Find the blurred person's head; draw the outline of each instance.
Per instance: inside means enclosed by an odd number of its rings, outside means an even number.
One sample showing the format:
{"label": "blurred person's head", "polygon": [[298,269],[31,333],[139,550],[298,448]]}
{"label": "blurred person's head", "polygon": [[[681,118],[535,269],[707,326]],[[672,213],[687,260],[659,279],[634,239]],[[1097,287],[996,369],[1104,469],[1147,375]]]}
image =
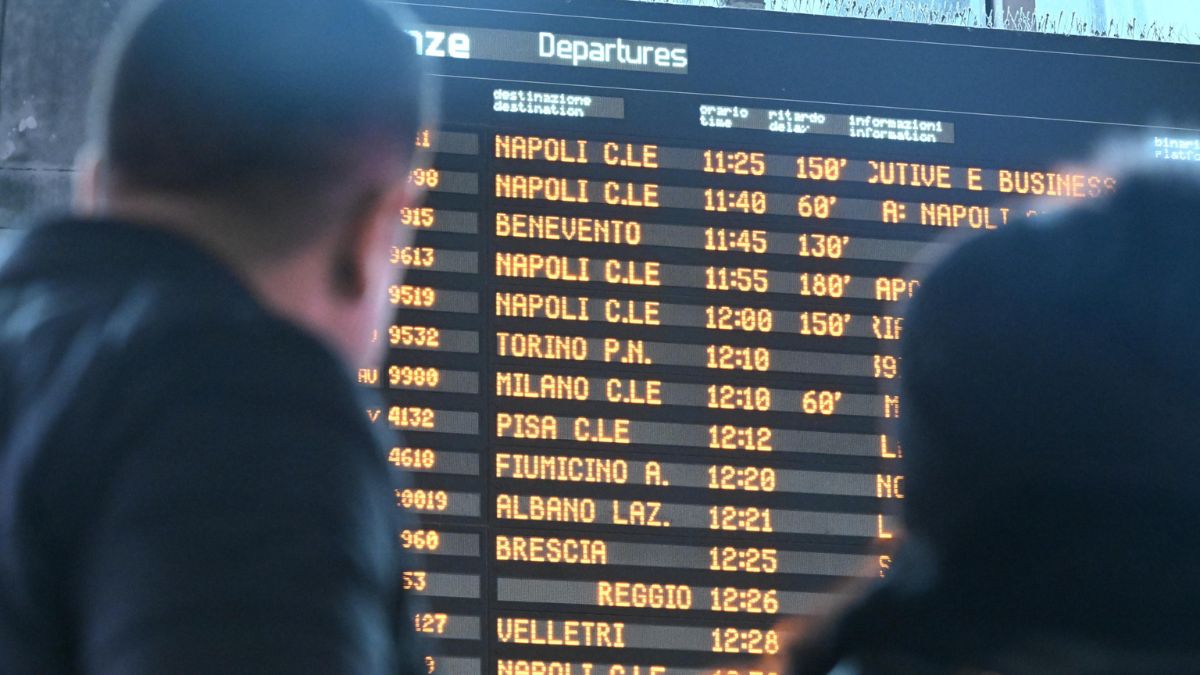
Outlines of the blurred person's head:
{"label": "blurred person's head", "polygon": [[87,149],[83,152],[75,205],[82,213],[130,219],[182,233],[217,254],[274,310],[318,333],[350,362],[369,357],[372,332],[383,318],[385,292],[394,275],[387,258],[391,245],[400,243],[399,213],[420,197],[406,177],[417,162],[415,138],[429,120],[433,96],[411,39],[398,19],[370,0],[146,0],[126,13],[106,48],[98,72]]}
{"label": "blurred person's head", "polygon": [[1140,170],[1121,179],[1115,195],[966,241],[934,266],[909,308],[901,350],[901,442],[906,488],[902,509],[906,534],[888,577],[854,602],[805,655],[819,665],[849,654],[907,654],[947,665],[1009,670],[1008,655],[1047,649],[1063,662],[1045,672],[1074,673],[1072,657],[1103,659],[1103,652],[1071,653],[1064,645],[1101,645],[1115,653],[1196,653],[1200,616],[1200,579],[1193,570],[1200,553],[1200,350],[1200,181],[1194,171]]}

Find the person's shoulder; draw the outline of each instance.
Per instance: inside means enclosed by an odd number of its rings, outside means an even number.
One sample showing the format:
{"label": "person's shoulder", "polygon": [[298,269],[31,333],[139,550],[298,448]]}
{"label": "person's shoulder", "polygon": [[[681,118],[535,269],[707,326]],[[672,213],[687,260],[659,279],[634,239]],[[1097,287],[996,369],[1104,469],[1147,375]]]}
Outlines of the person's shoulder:
{"label": "person's shoulder", "polygon": [[236,316],[211,315],[185,318],[147,319],[127,335],[116,350],[124,353],[124,359],[137,366],[158,365],[193,371],[194,375],[237,373],[241,378],[268,375],[295,381],[344,380],[347,374],[338,357],[316,337],[288,321],[263,312]]}
{"label": "person's shoulder", "polygon": [[[0,265],[0,307],[7,311],[0,319],[0,351],[20,354],[28,372],[40,383],[39,370],[52,371],[70,355],[71,369],[104,380],[111,365],[130,362],[142,368],[147,360],[158,360],[154,369],[140,371],[138,379],[149,379],[164,368],[178,368],[204,363],[214,369],[250,354],[273,355],[308,354],[314,362],[328,364],[331,360],[315,339],[269,313],[238,278],[217,259],[186,239],[153,228],[112,221],[67,218],[47,221],[27,233]],[[267,359],[256,363],[262,368],[272,365]],[[44,355],[44,359],[26,359],[33,354]]]}
{"label": "person's shoulder", "polygon": [[[241,484],[269,485],[282,480],[350,497],[367,485],[379,495],[378,474],[385,465],[359,393],[344,363],[317,338],[265,309],[220,270],[167,243],[154,248],[153,239],[126,233],[128,246],[105,244],[121,264],[72,244],[70,251],[50,244],[101,239],[96,235],[36,239],[33,249],[0,272],[0,452],[10,459],[0,471],[0,486],[19,486],[23,505],[15,517],[38,522],[42,532],[67,546],[84,536],[86,515],[114,506],[117,496],[169,486],[228,485],[217,479],[235,472]],[[177,271],[145,263],[147,249],[161,250]]]}
{"label": "person's shoulder", "polygon": [[[19,389],[72,414],[66,423],[52,425],[66,430],[95,426],[97,436],[123,419],[146,420],[165,407],[249,404],[279,416],[304,408],[321,410],[323,417],[365,416],[347,366],[319,337],[270,311],[228,267],[196,243],[161,229],[119,221],[68,218],[41,224],[25,237],[12,257],[0,267],[0,309],[8,303],[12,310],[0,323],[6,329],[0,342],[0,357],[21,361]],[[345,424],[340,428],[362,435],[362,428]]]}
{"label": "person's shoulder", "polygon": [[223,394],[275,386],[279,402],[317,392],[327,401],[352,402],[356,396],[348,374],[338,358],[315,337],[269,312],[231,272],[197,247],[169,234],[119,223],[68,219],[46,222],[29,232],[0,264],[0,371],[0,406],[14,425],[27,418],[31,429],[19,436],[30,445],[44,446],[57,439],[65,446],[78,446],[79,434],[100,437],[122,410],[144,412],[147,405],[160,406],[223,389]]}
{"label": "person's shoulder", "polygon": [[91,343],[96,362],[115,367],[107,376],[119,382],[137,382],[139,386],[125,393],[136,394],[158,387],[168,387],[178,396],[200,393],[205,385],[243,389],[265,382],[274,382],[282,399],[314,391],[346,398],[353,391],[347,370],[338,356],[314,334],[269,310],[229,268],[195,244],[168,233],[121,224],[101,223],[57,233],[60,239],[103,248],[103,255],[66,255],[63,266],[76,271],[51,286],[56,302],[73,295],[79,299],[62,312],[66,331],[79,330],[75,340]]}

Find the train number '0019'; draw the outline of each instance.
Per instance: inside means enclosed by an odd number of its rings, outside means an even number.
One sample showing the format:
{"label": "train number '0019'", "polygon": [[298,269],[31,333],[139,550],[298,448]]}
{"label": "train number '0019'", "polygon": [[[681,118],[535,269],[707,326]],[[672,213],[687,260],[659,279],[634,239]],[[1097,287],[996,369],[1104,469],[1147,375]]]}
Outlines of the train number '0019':
{"label": "train number '0019'", "polygon": [[447,510],[449,503],[449,495],[446,491],[410,488],[395,491],[396,505],[407,510],[440,512]]}

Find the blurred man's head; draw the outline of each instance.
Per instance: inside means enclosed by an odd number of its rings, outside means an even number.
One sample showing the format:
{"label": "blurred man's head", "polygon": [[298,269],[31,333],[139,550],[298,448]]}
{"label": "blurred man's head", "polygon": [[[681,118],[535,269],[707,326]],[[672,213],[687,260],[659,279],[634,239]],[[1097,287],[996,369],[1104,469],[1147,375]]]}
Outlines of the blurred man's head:
{"label": "blurred man's head", "polygon": [[[1193,569],[1200,552],[1200,447],[1195,432],[1200,403],[1200,171],[1157,166],[1121,171],[1116,193],[960,242],[927,273],[907,312],[901,350],[900,432],[905,490],[901,506],[906,533],[885,576],[797,652],[797,673],[825,673],[848,654],[891,664],[900,655],[949,667],[943,672],[1194,672],[1200,581]],[[1169,667],[1144,656],[1186,653],[1188,667]],[[1109,667],[1117,658],[1135,661],[1137,668]]]}
{"label": "blurred man's head", "polygon": [[76,201],[83,211],[128,218],[180,231],[214,251],[235,268],[271,306],[319,332],[348,358],[361,358],[382,308],[385,287],[391,276],[386,258],[400,210],[419,197],[406,179],[415,162],[415,136],[428,120],[432,96],[411,40],[397,19],[369,0],[156,0],[141,3],[128,13],[109,44],[99,70],[84,171]]}
{"label": "blurred man's head", "polygon": [[[1200,502],[1195,488],[1200,475],[1195,428],[1200,409],[1200,181],[1196,171],[1157,168],[1123,176],[1115,196],[1088,202],[1035,222],[1022,222],[963,244],[929,274],[909,311],[902,350],[902,436],[906,482],[904,515],[910,538],[907,551],[924,550],[926,569],[905,579],[911,593],[927,583],[942,590],[939,612],[956,615],[985,639],[1050,631],[1130,647],[1194,645],[1194,610],[1200,585],[1190,568],[1199,552]],[[977,630],[986,621],[994,630]]]}

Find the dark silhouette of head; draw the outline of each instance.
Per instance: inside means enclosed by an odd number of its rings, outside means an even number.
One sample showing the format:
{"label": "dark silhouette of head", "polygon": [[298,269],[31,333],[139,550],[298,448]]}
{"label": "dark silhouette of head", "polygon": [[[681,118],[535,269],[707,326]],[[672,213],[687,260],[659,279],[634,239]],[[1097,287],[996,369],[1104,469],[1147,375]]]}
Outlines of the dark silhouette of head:
{"label": "dark silhouette of head", "polygon": [[396,227],[400,212],[419,198],[419,191],[407,178],[421,160],[414,140],[432,121],[435,93],[410,35],[411,18],[399,9],[369,0],[145,0],[128,9],[106,48],[98,69],[87,151],[82,154],[77,206],[84,213],[118,217],[176,231],[211,249],[239,273],[270,306],[321,333],[353,360],[369,352],[362,342],[378,324],[386,284],[393,282],[396,270],[386,262],[387,250],[406,235]]}
{"label": "dark silhouette of head", "polygon": [[112,190],[190,197],[257,216],[256,227],[236,233],[247,246],[280,253],[304,244],[324,222],[327,226],[348,214],[407,170],[413,159],[415,135],[429,118],[428,82],[413,48],[395,18],[368,0],[162,0],[137,7],[119,28],[101,66],[95,94],[90,136]]}
{"label": "dark silhouette of head", "polygon": [[1194,429],[1200,410],[1200,184],[1193,171],[1139,170],[1122,178],[1115,195],[965,241],[934,266],[909,308],[901,350],[901,440],[906,487],[903,511],[906,533],[889,576],[868,591],[819,640],[827,656],[850,651],[914,653],[941,663],[986,666],[977,659],[1009,647],[1060,639],[1133,650],[1193,650],[1199,622],[1200,581],[1191,570],[1200,551],[1200,443]]}

